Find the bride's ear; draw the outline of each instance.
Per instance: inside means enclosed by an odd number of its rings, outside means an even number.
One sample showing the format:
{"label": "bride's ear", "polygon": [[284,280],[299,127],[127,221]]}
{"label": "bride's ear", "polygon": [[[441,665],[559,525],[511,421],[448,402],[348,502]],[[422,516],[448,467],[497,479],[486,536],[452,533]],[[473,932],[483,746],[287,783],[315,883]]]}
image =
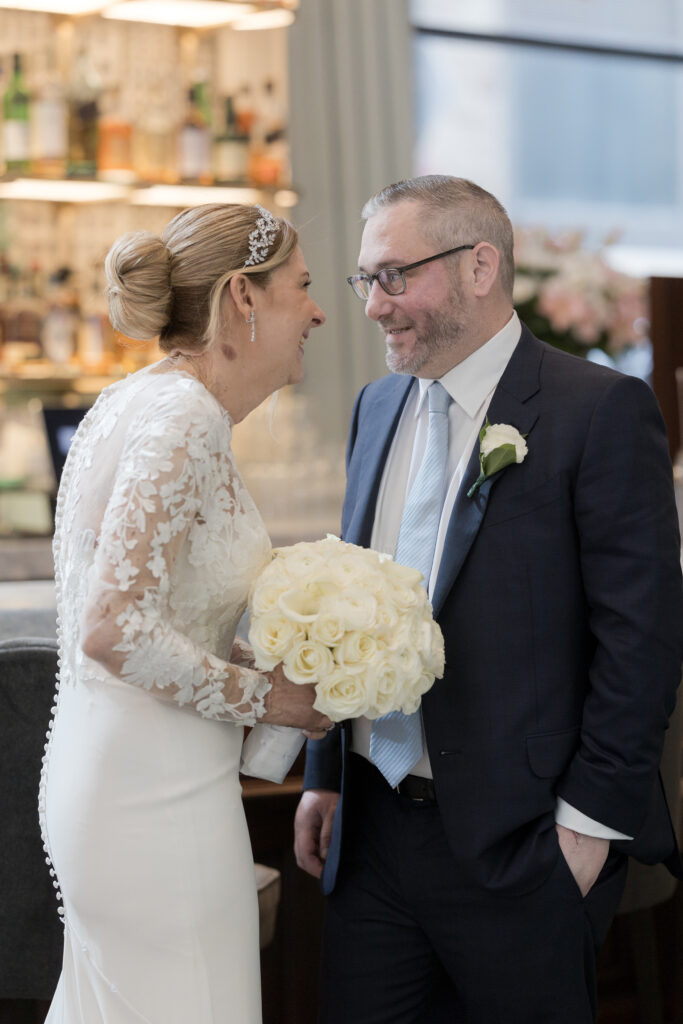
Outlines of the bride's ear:
{"label": "bride's ear", "polygon": [[230,280],[228,284],[229,292],[237,312],[245,321],[249,318],[254,309],[253,296],[253,287],[246,274],[236,274]]}

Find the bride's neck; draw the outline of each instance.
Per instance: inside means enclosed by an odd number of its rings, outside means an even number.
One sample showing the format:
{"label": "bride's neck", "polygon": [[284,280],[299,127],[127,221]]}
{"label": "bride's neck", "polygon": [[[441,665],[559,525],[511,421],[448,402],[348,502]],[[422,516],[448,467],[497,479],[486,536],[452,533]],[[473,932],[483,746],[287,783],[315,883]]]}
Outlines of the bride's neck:
{"label": "bride's neck", "polygon": [[269,395],[258,381],[252,380],[228,345],[219,344],[214,348],[200,353],[175,352],[169,357],[174,367],[180,369],[194,377],[209,391],[226,410],[234,423],[239,423]]}

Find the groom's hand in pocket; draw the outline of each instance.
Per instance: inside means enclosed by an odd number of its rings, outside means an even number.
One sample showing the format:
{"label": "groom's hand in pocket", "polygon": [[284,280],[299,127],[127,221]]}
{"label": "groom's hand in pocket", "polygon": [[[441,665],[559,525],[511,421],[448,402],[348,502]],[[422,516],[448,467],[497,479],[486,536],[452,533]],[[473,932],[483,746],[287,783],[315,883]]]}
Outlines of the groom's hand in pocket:
{"label": "groom's hand in pocket", "polygon": [[608,839],[598,838],[578,833],[556,823],[556,830],[561,851],[584,898],[597,880],[608,856],[610,843]]}
{"label": "groom's hand in pocket", "polygon": [[339,798],[339,793],[330,790],[312,789],[303,793],[295,816],[294,829],[295,835],[294,850],[298,866],[316,878],[320,878],[329,848],[335,811]]}

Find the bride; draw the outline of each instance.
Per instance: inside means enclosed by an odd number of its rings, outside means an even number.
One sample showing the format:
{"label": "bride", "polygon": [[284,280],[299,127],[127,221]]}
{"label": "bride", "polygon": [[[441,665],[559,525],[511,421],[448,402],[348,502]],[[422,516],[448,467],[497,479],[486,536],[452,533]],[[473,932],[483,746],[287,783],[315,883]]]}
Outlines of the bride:
{"label": "bride", "polygon": [[63,902],[65,937],[63,969],[47,1024],[257,1024],[261,1019],[257,898],[238,773],[244,726],[260,721],[320,731],[331,724],[313,709],[314,687],[293,685],[278,668],[270,674],[254,670],[250,648],[235,638],[251,582],[270,558],[270,543],[263,522],[241,480],[230,449],[231,429],[272,392],[303,377],[303,349],[310,331],[325,319],[308,292],[310,277],[292,225],[259,207],[213,204],[181,212],[159,238],[143,231],[119,238],[105,260],[111,322],[121,332],[139,340],[159,335],[165,359],[107,388],[84,419],[72,445],[59,491],[54,549],[61,650],[60,682],[41,783],[40,810],[45,850]]}

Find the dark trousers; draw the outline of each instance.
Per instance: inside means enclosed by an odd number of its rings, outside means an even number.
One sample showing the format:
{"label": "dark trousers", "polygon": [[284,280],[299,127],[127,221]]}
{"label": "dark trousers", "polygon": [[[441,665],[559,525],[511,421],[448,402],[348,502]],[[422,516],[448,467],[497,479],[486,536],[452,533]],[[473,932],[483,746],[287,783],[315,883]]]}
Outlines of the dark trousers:
{"label": "dark trousers", "polygon": [[393,793],[375,767],[356,755],[350,755],[348,803],[340,870],[335,889],[326,904],[320,1024],[590,1024],[595,1018],[595,955],[618,903],[625,879],[625,857],[612,853],[593,889],[584,900],[560,851],[552,873],[538,889],[523,895],[502,895],[473,884],[460,867],[447,842],[436,803],[418,803]]}

